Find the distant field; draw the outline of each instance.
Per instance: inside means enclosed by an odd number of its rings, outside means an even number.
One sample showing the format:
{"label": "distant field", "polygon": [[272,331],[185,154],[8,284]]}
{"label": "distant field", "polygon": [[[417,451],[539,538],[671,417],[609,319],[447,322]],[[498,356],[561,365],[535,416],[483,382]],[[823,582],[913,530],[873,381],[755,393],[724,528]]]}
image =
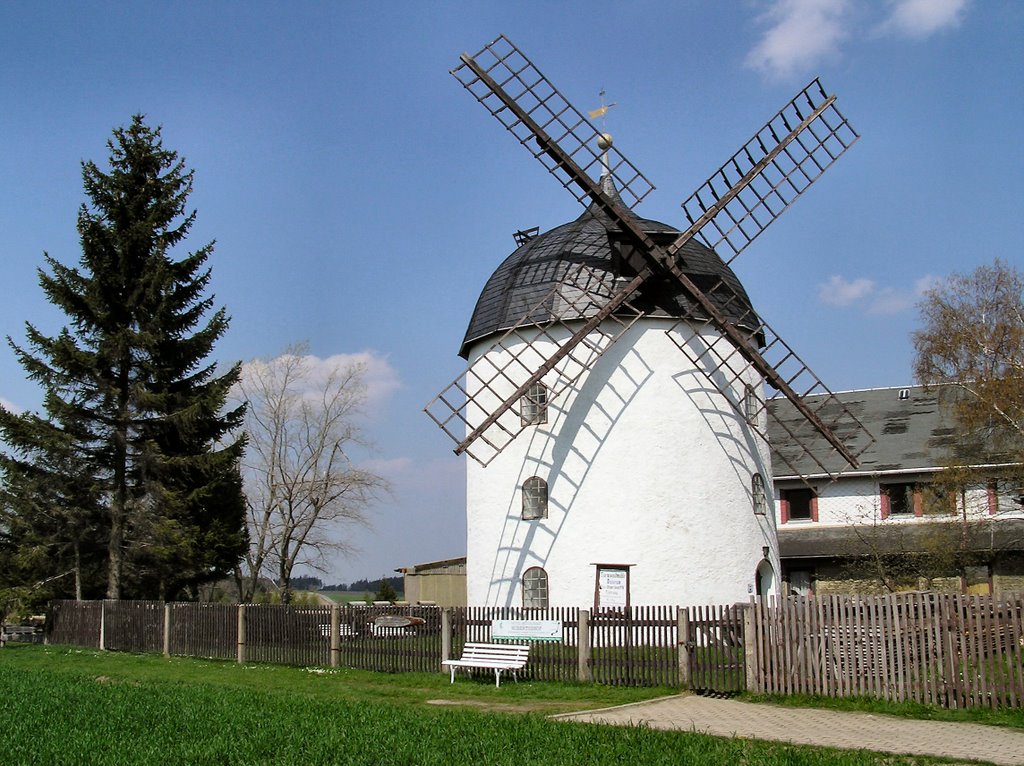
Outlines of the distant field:
{"label": "distant field", "polygon": [[630,702],[666,691],[527,682],[494,688],[487,677],[450,685],[442,674],[379,674],[342,670],[288,668],[108,653],[52,647],[14,646],[0,651],[0,750],[5,764],[28,766],[59,763],[120,764],[413,764],[435,766],[468,763],[520,766],[575,763],[628,765],[729,764],[753,766],[838,766],[930,764],[938,761],[715,737],[689,732],[673,732],[549,721],[542,713]]}

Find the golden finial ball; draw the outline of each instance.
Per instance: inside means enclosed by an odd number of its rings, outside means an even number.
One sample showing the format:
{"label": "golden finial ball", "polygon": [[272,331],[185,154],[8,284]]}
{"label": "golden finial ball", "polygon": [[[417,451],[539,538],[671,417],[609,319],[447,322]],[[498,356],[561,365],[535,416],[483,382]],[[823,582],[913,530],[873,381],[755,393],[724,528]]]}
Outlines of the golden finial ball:
{"label": "golden finial ball", "polygon": [[605,151],[609,149],[613,144],[613,140],[610,133],[605,132],[599,135],[597,142],[597,144],[600,150]]}

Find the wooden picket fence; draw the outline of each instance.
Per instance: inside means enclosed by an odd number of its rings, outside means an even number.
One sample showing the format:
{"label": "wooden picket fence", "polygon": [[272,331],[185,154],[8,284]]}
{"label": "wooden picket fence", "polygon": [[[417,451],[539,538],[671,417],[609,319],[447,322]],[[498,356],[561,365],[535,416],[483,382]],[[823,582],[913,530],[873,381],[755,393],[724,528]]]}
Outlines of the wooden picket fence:
{"label": "wooden picket fence", "polygon": [[[443,647],[442,633],[443,613],[439,608],[430,606],[361,606],[343,605],[338,610],[340,625],[336,665],[381,672],[435,672],[439,670]],[[377,619],[389,616],[413,617],[424,622],[410,627],[398,628],[378,627]]]}
{"label": "wooden picket fence", "polygon": [[747,687],[765,693],[824,695],[838,697],[859,695],[899,701],[907,700],[953,708],[1018,706],[1024,703],[1024,597],[915,593],[870,597],[835,596],[809,599],[761,599],[755,604],[754,673]]}
{"label": "wooden picket fence", "polygon": [[679,609],[669,606],[636,606],[628,609],[595,610],[589,617],[590,649],[590,661],[593,680],[602,684],[635,686],[678,686],[680,682],[679,661]]}
{"label": "wooden picket fence", "polygon": [[689,657],[688,667],[690,676],[687,686],[694,690],[708,692],[738,692],[746,689],[744,614],[749,605],[707,605],[688,609],[685,647]]}
{"label": "wooden picket fence", "polygon": [[[492,620],[558,620],[562,626],[561,641],[532,641],[530,662],[520,676],[533,680],[585,680],[608,684],[679,686],[690,674],[681,668],[691,655],[679,652],[679,624],[687,624],[679,607],[659,606],[591,612],[575,608],[531,609],[504,607],[469,607],[444,609],[428,606],[358,606],[346,605],[314,607],[125,601],[84,602],[54,601],[49,607],[48,642],[93,647],[108,650],[163,653],[167,655],[298,665],[339,666],[386,672],[438,672],[443,658],[459,656],[466,641],[491,641]],[[379,617],[402,616],[418,618],[414,626],[399,628],[377,627]],[[699,632],[707,621],[693,620],[690,630]],[[721,676],[697,673],[698,678]]]}
{"label": "wooden picket fence", "polygon": [[518,673],[519,677],[532,680],[576,680],[578,676],[579,609],[570,607],[542,609],[507,607],[458,607],[450,609],[451,641],[451,657],[459,657],[466,642],[492,642],[491,629],[493,620],[559,620],[562,625],[562,639],[558,641],[532,641],[529,661],[526,667]]}
{"label": "wooden picket fence", "polygon": [[[47,622],[48,643],[94,647],[111,651],[160,652],[169,655],[305,666],[340,666],[387,672],[432,672],[438,670],[441,656],[441,611],[435,607],[407,606],[300,606],[205,603],[171,603],[144,601],[113,601],[93,602],[55,601],[50,604]],[[378,628],[374,621],[383,616],[419,617],[414,626],[403,628]]]}
{"label": "wooden picket fence", "polygon": [[[312,607],[146,602],[52,602],[47,623],[48,642],[117,650],[283,664],[346,667],[388,672],[438,672],[443,658],[458,657],[466,641],[491,641],[492,620],[558,620],[562,627],[560,640],[533,641],[524,678],[535,680],[578,680],[620,685],[665,685],[721,694],[745,690],[765,693],[876,697],[891,700],[908,700],[954,708],[1024,706],[1024,596],[979,596],[915,593],[877,597],[767,598],[736,605],[696,607],[646,606],[624,610],[536,609],[477,607],[442,609],[431,606],[334,606]],[[390,617],[414,617],[406,627],[388,627]]]}
{"label": "wooden picket fence", "polygon": [[637,606],[629,609],[597,610],[592,612],[572,607],[541,609],[506,607],[465,607],[451,609],[452,655],[457,657],[466,641],[492,641],[491,629],[493,620],[556,620],[562,623],[561,641],[527,641],[531,646],[529,663],[519,676],[533,680],[588,681],[611,685],[642,686],[678,686],[680,682],[678,642],[679,608],[672,606]]}
{"label": "wooden picket fence", "polygon": [[[162,650],[168,656],[183,656],[233,660],[238,656],[238,609],[236,605],[217,603],[168,603],[165,608],[166,623],[161,626],[166,638],[166,644]],[[65,606],[74,602],[58,602]],[[61,641],[51,639],[55,644]]]}

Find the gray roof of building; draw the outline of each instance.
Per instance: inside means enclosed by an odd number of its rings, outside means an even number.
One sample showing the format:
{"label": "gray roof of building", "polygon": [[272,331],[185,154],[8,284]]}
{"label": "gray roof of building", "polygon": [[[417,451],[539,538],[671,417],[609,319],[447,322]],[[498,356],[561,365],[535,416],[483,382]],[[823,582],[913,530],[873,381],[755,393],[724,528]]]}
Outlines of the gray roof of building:
{"label": "gray roof of building", "polygon": [[918,552],[932,550],[943,541],[943,535],[950,535],[949,545],[953,548],[963,545],[967,551],[1018,551],[1024,548],[1024,518],[994,518],[962,526],[959,522],[934,522],[890,524],[881,529],[870,525],[809,527],[802,525],[790,528],[783,526],[778,532],[780,556],[784,559],[805,558],[842,558],[882,553]]}
{"label": "gray roof of building", "polygon": [[[572,291],[584,290],[598,296],[610,297],[621,282],[623,235],[607,215],[592,205],[579,218],[530,239],[513,252],[495,271],[486,284],[478,300],[460,349],[460,354],[465,358],[471,345],[495,334],[525,324],[521,321],[530,312],[532,321],[545,321],[556,317],[565,318],[565,304],[538,309],[538,305],[557,285]],[[678,253],[684,270],[699,287],[708,291],[721,280],[724,286],[709,294],[720,310],[737,325],[752,330],[756,329],[757,319],[745,290],[733,272],[714,251],[693,239]],[[652,278],[640,291],[634,303],[652,316],[705,319],[675,279]],[[677,229],[658,221],[636,218],[642,228],[660,244],[671,242],[680,233]],[[600,308],[594,306],[582,316],[592,316]],[[589,267],[589,273],[582,272],[578,266]]]}
{"label": "gray roof of building", "polygon": [[[899,471],[914,472],[948,465],[963,444],[957,434],[954,408],[959,389],[953,386],[938,386],[927,390],[920,385],[839,392],[834,394],[874,437],[875,441],[859,456],[860,467],[846,470],[864,473]],[[793,430],[798,426],[802,432],[801,440],[818,455],[827,455],[832,449],[818,432],[809,428],[794,406],[786,398],[773,398],[767,402],[775,417],[769,419],[769,440],[772,451],[773,473],[777,479],[792,476],[794,467],[800,475],[813,476],[822,470],[806,455],[774,418],[779,418]],[[1009,452],[990,449],[984,457],[984,464],[1012,463],[1015,457]],[[822,397],[810,395],[807,400],[813,406]],[[905,398],[900,398],[902,390],[906,392]]]}

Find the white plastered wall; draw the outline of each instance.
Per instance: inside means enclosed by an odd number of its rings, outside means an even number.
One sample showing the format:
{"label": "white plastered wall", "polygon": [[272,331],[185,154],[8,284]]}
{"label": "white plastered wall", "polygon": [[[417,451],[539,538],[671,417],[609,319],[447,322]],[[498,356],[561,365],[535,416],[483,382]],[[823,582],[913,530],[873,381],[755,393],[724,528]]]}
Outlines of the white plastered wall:
{"label": "white plastered wall", "polygon": [[[926,484],[932,480],[932,473],[893,472],[886,474],[842,477],[833,483],[826,480],[808,482],[817,493],[818,521],[792,520],[783,524],[787,528],[797,529],[824,526],[875,525],[881,523],[880,485],[890,483],[917,483]],[[1001,498],[996,500],[998,513],[993,516],[990,507],[989,489],[985,486],[973,485],[956,498],[956,517],[951,514],[954,506],[950,505],[950,514],[936,514],[917,517],[912,514],[894,515],[884,520],[886,524],[923,523],[930,521],[948,521],[952,518],[965,518],[971,521],[982,521],[993,517],[1004,518],[1024,516],[1024,511]],[[777,488],[775,500],[778,523],[782,524],[780,513],[780,495]],[[793,482],[786,482],[782,486],[803,486]]]}
{"label": "white plastered wall", "polygon": [[[672,321],[646,319],[627,331],[572,388],[549,405],[548,424],[529,427],[485,468],[471,460],[467,469],[467,581],[469,605],[522,605],[522,575],[529,567],[542,566],[548,574],[551,606],[593,606],[597,564],[630,565],[630,599],[633,604],[729,603],[749,598],[766,545],[772,570],[779,571],[767,447],[706,376],[693,367],[666,332]],[[549,482],[548,518],[539,520],[522,520],[521,485],[534,474]],[[754,514],[751,485],[754,472],[762,473],[769,489],[767,514]],[[761,393],[761,379],[751,371],[744,381]],[[471,362],[488,350],[484,343],[471,350]],[[729,396],[740,405],[744,391],[734,389]],[[519,418],[510,412],[507,423],[514,428]]]}

